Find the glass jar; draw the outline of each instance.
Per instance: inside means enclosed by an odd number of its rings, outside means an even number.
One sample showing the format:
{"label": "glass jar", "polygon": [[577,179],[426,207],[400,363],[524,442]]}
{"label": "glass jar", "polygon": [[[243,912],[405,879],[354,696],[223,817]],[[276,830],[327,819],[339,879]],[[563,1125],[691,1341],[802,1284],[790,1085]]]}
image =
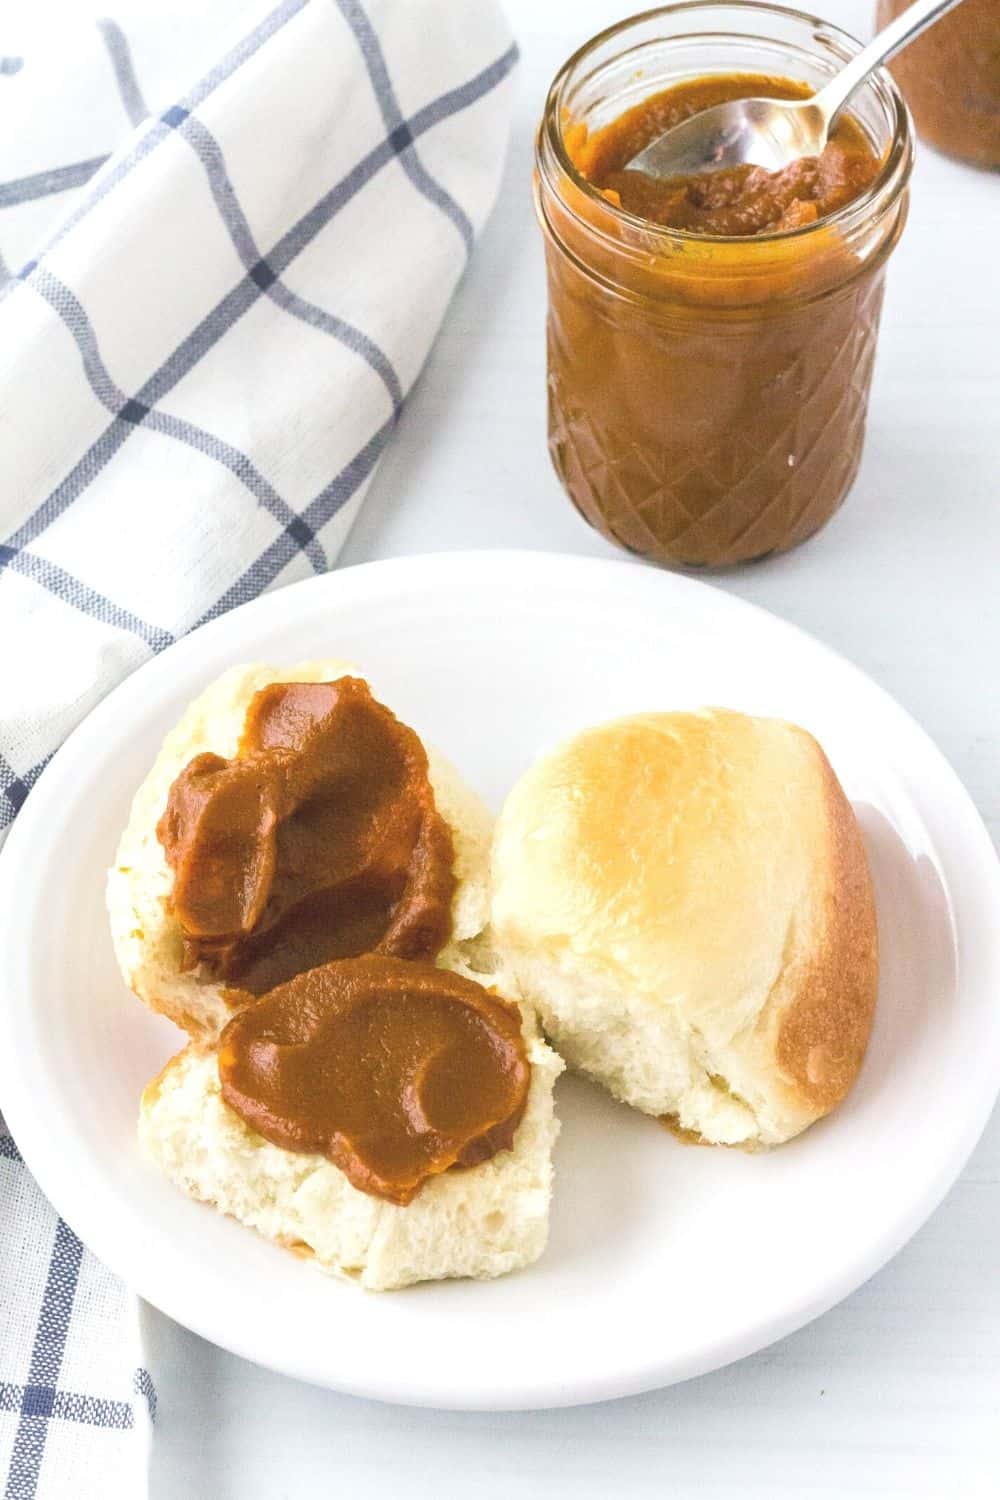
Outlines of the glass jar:
{"label": "glass jar", "polygon": [[[894,60],[891,69],[910,106],[920,136],[937,149],[980,167],[1000,168],[1000,0],[965,0]],[[882,28],[909,6],[910,0],[879,0],[877,11],[878,26]]]}
{"label": "glass jar", "polygon": [[872,187],[840,211],[810,226],[748,238],[705,237],[652,224],[618,208],[579,174],[567,149],[567,134],[600,129],[643,100],[685,79],[727,72],[781,74],[818,88],[859,48],[845,33],[805,15],[748,0],[723,5],[697,0],[652,11],[608,29],[581,48],[556,76],[547,100],[536,146],[536,204],[545,242],[549,297],[548,332],[549,454],[570,498],[593,527],[627,548],[662,563],[723,567],[797,545],[825,524],[844,499],[859,466],[886,264],[905,223],[912,146],[907,110],[889,76],[880,71],[856,95],[851,108],[882,159]]}

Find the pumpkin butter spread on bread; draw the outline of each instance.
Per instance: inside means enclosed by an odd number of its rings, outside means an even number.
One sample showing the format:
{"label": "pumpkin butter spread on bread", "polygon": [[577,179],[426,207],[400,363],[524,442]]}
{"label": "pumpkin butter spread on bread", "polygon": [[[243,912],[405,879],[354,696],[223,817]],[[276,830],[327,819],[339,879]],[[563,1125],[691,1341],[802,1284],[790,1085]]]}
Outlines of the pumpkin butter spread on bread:
{"label": "pumpkin butter spread on bread", "polygon": [[379,1291],[446,1276],[494,1277],[536,1260],[547,1240],[554,1136],[553,1084],[562,1067],[490,950],[486,932],[491,816],[450,765],[379,701],[363,678],[340,662],[320,661],[289,668],[254,666],[233,669],[203,692],[167,739],[136,799],[107,885],[112,932],[122,973],[138,997],[182,1026],[192,1040],[143,1092],[139,1129],[144,1150],[179,1187],[331,1271]]}

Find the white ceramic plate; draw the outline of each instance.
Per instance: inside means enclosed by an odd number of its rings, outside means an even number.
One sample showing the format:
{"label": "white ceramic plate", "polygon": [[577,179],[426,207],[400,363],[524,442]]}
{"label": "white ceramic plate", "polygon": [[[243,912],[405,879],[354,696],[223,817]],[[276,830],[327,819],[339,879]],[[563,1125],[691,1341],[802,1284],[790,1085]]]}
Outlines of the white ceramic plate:
{"label": "white ceramic plate", "polygon": [[[989,839],[958,780],[920,729],[860,672],[791,627],[711,587],[639,566],[521,553],[480,553],[380,562],[294,585],[233,612],[167,651],[114,692],[73,735],[31,792],[0,860],[0,1102],[29,1165],[60,1212],[92,1249],[162,1311],[220,1345],[283,1372],[355,1394],[442,1407],[514,1408],[576,1403],[632,1393],[695,1375],[759,1349],[827,1309],[880,1267],[931,1213],[961,1169],[987,1118],[1000,1081],[1000,875]],[[536,1267],[494,1283],[443,1283],[380,1297],[320,1276],[310,1266],[181,1195],[137,1155],[134,1126],[139,1092],[182,1039],[129,996],[115,968],[104,913],[103,880],[135,788],[187,701],[224,668],[240,660],[290,661],[327,655],[352,658],[403,717],[447,752],[494,805],[537,751],[574,729],[627,711],[715,703],[799,720],[823,742],[857,810],[874,870],[882,947],[882,986],[874,1034],[861,1078],[843,1109],[784,1148],[766,1156],[690,1148],[578,1079],[559,1083],[560,1139],[550,1248]]]}

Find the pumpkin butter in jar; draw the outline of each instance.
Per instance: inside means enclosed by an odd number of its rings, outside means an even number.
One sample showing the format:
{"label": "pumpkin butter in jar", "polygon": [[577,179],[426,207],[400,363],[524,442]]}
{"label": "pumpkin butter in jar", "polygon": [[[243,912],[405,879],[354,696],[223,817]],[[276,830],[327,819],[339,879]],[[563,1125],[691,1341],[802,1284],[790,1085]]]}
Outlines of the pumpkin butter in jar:
{"label": "pumpkin butter in jar", "polygon": [[885,73],[860,89],[820,158],[803,159],[778,174],[752,167],[661,181],[629,169],[629,159],[670,126],[717,102],[754,95],[794,98],[816,91],[859,46],[836,29],[767,5],[673,5],[612,28],[583,47],[558,75],[549,94],[537,144],[536,201],[544,235],[549,289],[548,350],[549,448],[557,473],[574,504],[594,527],[629,549],[664,564],[728,566],[794,546],[824,525],[847,494],[860,460],[886,263],[904,225],[912,154],[906,109]]}

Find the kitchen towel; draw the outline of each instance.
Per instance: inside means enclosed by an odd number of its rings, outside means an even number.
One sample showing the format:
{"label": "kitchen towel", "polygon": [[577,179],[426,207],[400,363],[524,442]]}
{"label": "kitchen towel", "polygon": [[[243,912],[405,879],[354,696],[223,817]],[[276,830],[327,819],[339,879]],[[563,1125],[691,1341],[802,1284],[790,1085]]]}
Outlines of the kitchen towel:
{"label": "kitchen towel", "polygon": [[[326,570],[334,562],[498,190],[506,142],[515,47],[494,0],[284,0],[261,7],[238,0],[120,0],[113,18],[65,0],[10,6],[0,27],[0,842],[54,750],[91,707],[120,679],[190,629],[263,591]],[[92,1259],[39,1195],[8,1134],[0,1135],[0,1472],[6,1499],[133,1496],[154,1396],[135,1333],[135,1300]]]}

